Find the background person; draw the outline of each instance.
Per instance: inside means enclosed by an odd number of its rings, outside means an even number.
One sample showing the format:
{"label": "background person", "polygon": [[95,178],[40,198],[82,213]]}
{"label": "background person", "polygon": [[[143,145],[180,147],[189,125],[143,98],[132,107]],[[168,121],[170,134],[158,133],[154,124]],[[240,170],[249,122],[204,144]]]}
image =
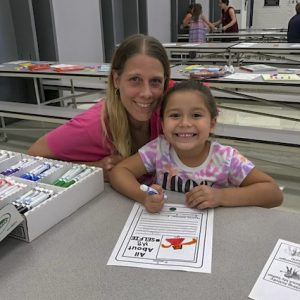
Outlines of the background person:
{"label": "background person", "polygon": [[185,16],[184,16],[181,26],[180,24],[180,28],[182,32],[183,33],[188,33],[189,31],[189,25],[192,15],[192,10],[194,6],[194,4],[190,4]]}
{"label": "background person", "polygon": [[221,9],[221,19],[213,23],[216,26],[222,24],[222,31],[226,33],[236,33],[239,31],[238,26],[235,10],[232,6],[229,6],[229,0],[219,0],[219,6]]}
{"label": "background person", "polygon": [[81,162],[103,168],[105,177],[107,180],[107,173],[117,162],[134,153],[142,146],[159,135],[161,131],[158,107],[161,101],[163,93],[168,84],[170,74],[169,61],[165,50],[161,43],[153,37],[137,34],[125,39],[116,50],[112,60],[107,89],[106,98],[64,124],[43,136],[34,143],[27,152],[31,155],[76,162]]}
{"label": "background person", "polygon": [[206,33],[210,30],[208,29],[214,30],[216,29],[214,25],[208,21],[206,17],[202,15],[202,5],[200,4],[195,4],[192,10],[192,14],[191,18],[189,22],[189,42],[206,42]]}
{"label": "background person", "polygon": [[295,7],[296,13],[290,20],[288,24],[287,41],[290,43],[299,43],[300,41],[300,2],[298,3],[297,3]]}
{"label": "background person", "polygon": [[[282,201],[282,193],[276,183],[271,177],[255,168],[254,164],[232,147],[222,145],[215,141],[211,142],[208,138],[216,126],[217,110],[216,103],[208,88],[193,80],[188,80],[177,84],[167,92],[161,106],[161,115],[164,134],[144,146],[134,155],[124,160],[114,167],[110,174],[112,186],[118,191],[128,197],[143,204],[149,212],[159,212],[164,204],[163,189],[186,193],[186,203],[188,207],[202,209],[223,206],[246,206],[253,205],[265,207],[272,207],[280,205]],[[156,185],[151,186],[159,192],[155,195],[148,195],[140,190],[140,186],[137,180],[142,175],[156,170]]]}

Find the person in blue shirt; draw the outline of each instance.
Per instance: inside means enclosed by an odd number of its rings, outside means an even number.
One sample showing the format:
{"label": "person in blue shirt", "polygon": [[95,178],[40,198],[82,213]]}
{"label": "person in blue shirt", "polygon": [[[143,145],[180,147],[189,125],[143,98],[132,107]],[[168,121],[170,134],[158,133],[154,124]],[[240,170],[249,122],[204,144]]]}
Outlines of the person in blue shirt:
{"label": "person in blue shirt", "polygon": [[296,13],[290,20],[288,24],[287,41],[290,43],[299,43],[300,41],[300,2],[298,3],[297,3],[295,7]]}

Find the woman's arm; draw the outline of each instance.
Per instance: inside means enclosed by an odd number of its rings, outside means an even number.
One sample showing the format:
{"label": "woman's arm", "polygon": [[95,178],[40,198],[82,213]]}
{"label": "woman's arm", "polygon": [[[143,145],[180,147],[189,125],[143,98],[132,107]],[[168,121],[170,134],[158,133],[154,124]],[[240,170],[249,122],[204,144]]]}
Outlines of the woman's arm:
{"label": "woman's arm", "polygon": [[30,155],[35,156],[41,156],[46,158],[57,159],[57,158],[50,149],[48,145],[47,138],[47,134],[45,134],[45,135],[41,137],[33,144],[32,144],[27,153]]}
{"label": "woman's arm", "polygon": [[200,186],[196,187],[190,192],[186,194],[186,202],[189,207],[196,207],[202,209],[211,207],[226,206],[232,207],[233,206],[259,206],[269,208],[281,205],[283,198],[283,194],[274,180],[266,174],[254,168],[246,177],[239,187],[218,189],[207,186]]}
{"label": "woman's arm", "polygon": [[[91,166],[95,166],[103,169],[104,175],[104,179],[105,181],[109,181],[108,174],[109,171],[119,162],[123,159],[122,156],[115,154],[104,157],[103,159],[96,161],[88,161],[90,162],[82,161],[75,161],[74,163],[90,165]],[[37,140],[29,149],[27,153],[30,155],[35,156],[41,156],[46,158],[55,159],[61,159],[55,155],[51,150],[48,145],[47,138],[47,134]]]}
{"label": "woman's arm", "polygon": [[212,31],[215,30],[216,30],[216,28],[213,23],[212,23],[204,16],[202,16],[202,19],[205,23]]}

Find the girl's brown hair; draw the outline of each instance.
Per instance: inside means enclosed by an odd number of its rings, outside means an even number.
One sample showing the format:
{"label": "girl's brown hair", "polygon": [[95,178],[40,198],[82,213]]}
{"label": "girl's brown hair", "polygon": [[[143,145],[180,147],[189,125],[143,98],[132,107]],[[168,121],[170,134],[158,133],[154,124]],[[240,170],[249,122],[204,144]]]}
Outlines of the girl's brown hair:
{"label": "girl's brown hair", "polygon": [[163,121],[163,118],[167,103],[170,96],[176,92],[181,91],[199,91],[202,96],[204,100],[206,106],[210,113],[211,119],[215,119],[217,117],[218,113],[216,102],[214,98],[211,93],[210,89],[202,84],[202,83],[196,80],[190,79],[191,80],[186,80],[179,83],[175,84],[173,88],[169,89],[167,93],[164,96],[161,105],[160,113],[160,117]]}

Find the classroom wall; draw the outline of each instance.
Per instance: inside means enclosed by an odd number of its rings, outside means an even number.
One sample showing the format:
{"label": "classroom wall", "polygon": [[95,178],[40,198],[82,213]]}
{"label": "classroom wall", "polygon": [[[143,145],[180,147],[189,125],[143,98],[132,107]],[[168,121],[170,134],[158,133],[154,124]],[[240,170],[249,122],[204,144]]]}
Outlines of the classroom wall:
{"label": "classroom wall", "polygon": [[288,22],[292,16],[296,14],[295,9],[296,4],[299,0],[279,0],[279,6],[269,7],[264,7],[264,0],[254,0],[253,21],[253,28],[259,28],[257,29],[268,28],[287,28]]}
{"label": "classroom wall", "polygon": [[[195,3],[200,3],[202,7],[203,15],[207,17],[209,20],[209,0],[196,0]],[[213,21],[212,19],[211,21]]]}
{"label": "classroom wall", "polygon": [[11,13],[9,5],[9,0],[1,0],[0,3],[0,59],[0,63],[5,62],[10,60],[14,60],[18,58],[16,39],[15,38],[13,22]]}
{"label": "classroom wall", "polygon": [[56,32],[58,52],[58,60],[65,62],[103,62],[102,28],[100,24],[100,13],[99,0],[52,0]]}
{"label": "classroom wall", "polygon": [[171,7],[170,0],[147,0],[148,24],[148,34],[155,37],[162,42],[170,42],[171,38]]}
{"label": "classroom wall", "polygon": [[[5,62],[14,61],[20,59],[18,51],[18,47],[17,42],[15,31],[15,26],[13,16],[11,9],[11,4],[12,4],[10,0],[1,0],[0,3],[0,64]],[[31,91],[32,92],[29,79],[14,78],[8,77],[0,77],[0,101],[25,102],[30,100],[32,95]],[[21,6],[23,3],[20,3]]]}

